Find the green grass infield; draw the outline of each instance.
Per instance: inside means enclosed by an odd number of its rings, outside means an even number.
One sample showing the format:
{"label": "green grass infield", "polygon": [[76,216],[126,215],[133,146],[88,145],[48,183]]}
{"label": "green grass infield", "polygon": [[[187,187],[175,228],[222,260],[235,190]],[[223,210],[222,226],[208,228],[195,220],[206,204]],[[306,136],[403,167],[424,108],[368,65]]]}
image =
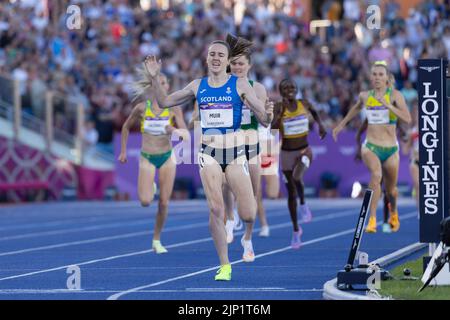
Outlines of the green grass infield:
{"label": "green grass infield", "polygon": [[[450,286],[429,286],[420,293],[417,292],[422,285],[421,278],[423,274],[422,259],[421,257],[420,259],[406,263],[393,269],[390,273],[393,275],[394,279],[381,282],[381,289],[378,291],[382,296],[400,300],[450,300]],[[403,271],[406,268],[410,269],[411,273],[410,277],[415,277],[420,278],[417,280],[401,280],[405,278]]]}

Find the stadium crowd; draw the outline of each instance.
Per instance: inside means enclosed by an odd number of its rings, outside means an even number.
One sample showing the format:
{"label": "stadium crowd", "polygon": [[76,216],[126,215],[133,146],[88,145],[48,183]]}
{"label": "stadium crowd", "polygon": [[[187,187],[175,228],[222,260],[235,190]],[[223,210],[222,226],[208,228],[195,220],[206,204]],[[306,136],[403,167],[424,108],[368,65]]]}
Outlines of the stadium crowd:
{"label": "stadium crowd", "polygon": [[[263,83],[272,99],[279,99],[277,84],[285,77],[293,77],[304,95],[314,103],[328,129],[333,128],[352,105],[358,92],[368,87],[368,74],[370,63],[377,60],[386,60],[396,79],[396,87],[402,91],[411,109],[417,102],[417,94],[414,88],[417,77],[416,67],[417,59],[445,57],[450,59],[450,1],[423,1],[404,18],[400,17],[400,7],[395,0],[383,1],[381,27],[377,30],[368,30],[366,11],[367,5],[382,2],[362,0],[324,1],[318,19],[329,19],[333,23],[328,27],[311,30],[309,24],[302,19],[302,7],[293,11],[270,7],[268,0],[250,1],[241,15],[235,15],[236,9],[231,1],[183,1],[178,4],[174,1],[166,11],[155,6],[144,11],[137,1],[126,0],[108,1],[58,1],[48,0],[48,11],[43,6],[44,1],[35,0],[9,1],[0,2],[0,74],[8,74],[19,81],[24,110],[43,119],[46,90],[53,90],[61,100],[56,110],[61,115],[54,120],[57,126],[66,127],[65,116],[70,101],[82,103],[88,116],[91,143],[97,142],[110,150],[114,131],[119,129],[131,110],[133,94],[129,83],[135,78],[135,68],[140,65],[146,55],[154,54],[162,58],[164,72],[168,75],[172,89],[179,89],[191,80],[205,75],[205,52],[208,43],[215,39],[223,39],[228,32],[246,37],[254,42],[252,77]],[[66,26],[69,15],[65,9],[73,3],[81,8],[81,29],[71,29]],[[191,116],[192,105],[184,106],[186,121]],[[360,118],[349,124],[353,128],[359,126]]]}

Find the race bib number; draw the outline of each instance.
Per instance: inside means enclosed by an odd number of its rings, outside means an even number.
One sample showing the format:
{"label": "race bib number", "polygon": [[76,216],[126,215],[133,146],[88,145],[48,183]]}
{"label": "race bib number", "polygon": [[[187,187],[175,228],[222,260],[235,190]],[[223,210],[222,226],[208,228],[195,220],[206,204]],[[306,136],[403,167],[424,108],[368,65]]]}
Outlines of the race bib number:
{"label": "race bib number", "polygon": [[166,126],[170,124],[169,123],[168,119],[164,119],[158,120],[153,119],[151,120],[145,120],[144,123],[144,132],[145,132],[152,135],[163,135],[167,134],[166,131]]}
{"label": "race bib number", "polygon": [[284,120],[283,122],[284,134],[286,136],[290,136],[303,134],[308,132],[309,130],[309,123],[308,118],[304,115],[293,118]]}
{"label": "race bib number", "polygon": [[389,124],[389,109],[385,108],[381,109],[382,108],[378,109],[366,109],[366,113],[369,125],[370,124]]}
{"label": "race bib number", "polygon": [[233,126],[233,109],[232,104],[216,104],[212,106],[204,105],[200,105],[201,127],[204,128],[227,128]]}
{"label": "race bib number", "polygon": [[246,125],[251,124],[251,116],[253,115],[250,109],[246,108],[243,108],[242,112],[242,116],[241,123],[242,125]]}
{"label": "race bib number", "polygon": [[270,125],[267,127],[265,127],[261,125],[259,126],[258,127],[258,135],[260,140],[269,140],[273,137],[271,133],[271,129]]}

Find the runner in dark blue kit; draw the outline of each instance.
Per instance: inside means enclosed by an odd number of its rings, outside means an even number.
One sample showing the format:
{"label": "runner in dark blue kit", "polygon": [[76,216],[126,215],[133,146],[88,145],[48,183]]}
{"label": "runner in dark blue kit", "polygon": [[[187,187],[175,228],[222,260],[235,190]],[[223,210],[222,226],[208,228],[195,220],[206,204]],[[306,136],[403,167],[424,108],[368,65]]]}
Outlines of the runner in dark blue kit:
{"label": "runner in dark blue kit", "polygon": [[246,78],[240,78],[227,74],[227,66],[229,65],[230,49],[226,42],[218,40],[211,43],[208,49],[207,63],[208,69],[208,77],[194,80],[184,88],[168,95],[158,82],[161,65],[161,61],[157,61],[155,56],[151,56],[146,59],[145,66],[154,80],[152,88],[156,95],[159,104],[169,107],[182,104],[195,98],[199,108],[199,113],[202,132],[201,139],[201,146],[198,156],[201,178],[210,211],[209,223],[211,232],[219,258],[221,266],[216,275],[215,280],[231,280],[231,265],[228,258],[228,249],[224,221],[224,204],[222,192],[222,185],[225,178],[236,197],[238,212],[243,221],[249,223],[254,222],[256,214],[256,202],[253,195],[245,152],[244,137],[240,130],[243,104],[247,105],[260,120],[267,117],[264,103],[257,98],[253,89]]}

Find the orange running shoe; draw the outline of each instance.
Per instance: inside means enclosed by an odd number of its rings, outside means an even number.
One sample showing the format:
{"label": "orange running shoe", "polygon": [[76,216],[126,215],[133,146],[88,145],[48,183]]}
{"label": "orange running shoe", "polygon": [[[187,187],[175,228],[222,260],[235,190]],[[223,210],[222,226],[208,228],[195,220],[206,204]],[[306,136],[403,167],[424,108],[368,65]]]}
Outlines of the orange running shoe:
{"label": "orange running shoe", "polygon": [[396,232],[398,231],[400,227],[400,223],[398,215],[398,212],[393,212],[395,213],[391,213],[390,217],[388,221],[388,222],[391,226],[392,232]]}
{"label": "orange running shoe", "polygon": [[367,226],[365,230],[365,232],[370,233],[376,233],[377,231],[377,226],[376,217],[372,216],[370,216],[368,225]]}

